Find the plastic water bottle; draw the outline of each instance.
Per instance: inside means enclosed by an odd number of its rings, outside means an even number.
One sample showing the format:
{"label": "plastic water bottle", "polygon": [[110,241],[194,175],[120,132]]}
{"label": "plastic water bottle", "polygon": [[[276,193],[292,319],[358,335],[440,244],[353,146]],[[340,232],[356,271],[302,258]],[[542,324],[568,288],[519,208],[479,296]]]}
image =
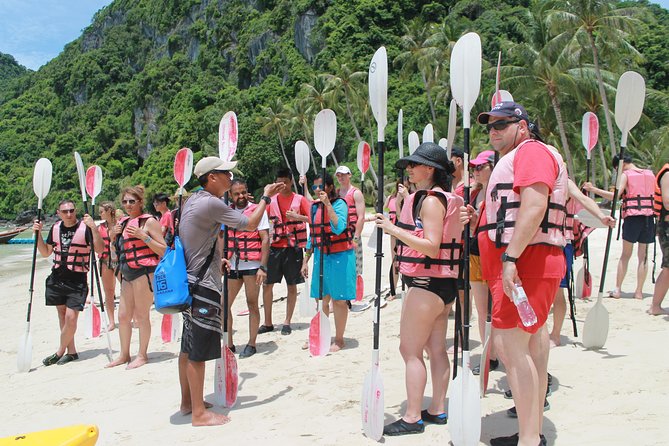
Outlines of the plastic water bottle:
{"label": "plastic water bottle", "polygon": [[537,323],[537,318],[535,313],[532,307],[528,301],[527,296],[522,286],[516,286],[512,294],[513,301],[517,308],[518,313],[524,326],[527,327],[531,326]]}

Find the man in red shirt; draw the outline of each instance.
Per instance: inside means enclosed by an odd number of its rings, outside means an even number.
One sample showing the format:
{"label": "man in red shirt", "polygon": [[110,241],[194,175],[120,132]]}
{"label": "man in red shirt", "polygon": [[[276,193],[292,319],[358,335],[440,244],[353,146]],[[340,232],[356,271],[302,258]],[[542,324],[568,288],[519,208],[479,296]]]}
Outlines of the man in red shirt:
{"label": "man in red shirt", "polygon": [[271,228],[271,240],[269,258],[267,266],[267,278],[263,288],[264,322],[259,328],[258,335],[275,330],[272,319],[273,285],[285,278],[288,292],[286,313],[281,333],[288,336],[292,331],[290,324],[297,300],[297,285],[305,282],[301,272],[303,257],[303,250],[306,246],[307,237],[306,226],[309,219],[309,204],[304,196],[292,192],[292,172],[288,169],[280,169],[276,175],[276,183],[283,183],[284,187],[280,193],[272,198],[268,211]]}
{"label": "man in red shirt", "polygon": [[[487,188],[484,208],[480,216],[478,237],[483,278],[487,280],[493,296],[493,341],[495,349],[505,365],[519,420],[519,434],[491,439],[491,446],[510,445],[535,446],[546,441],[541,434],[547,379],[547,367],[549,352],[549,338],[545,323],[561,279],[565,272],[565,260],[562,251],[565,241],[562,227],[565,216],[565,203],[567,195],[567,176],[561,156],[553,149],[531,138],[528,114],[521,105],[509,101],[497,104],[490,112],[479,115],[478,122],[487,126],[492,147],[500,153],[500,159],[493,171]],[[535,315],[523,321],[511,296],[523,289]],[[464,221],[475,215],[474,208],[462,208]]]}

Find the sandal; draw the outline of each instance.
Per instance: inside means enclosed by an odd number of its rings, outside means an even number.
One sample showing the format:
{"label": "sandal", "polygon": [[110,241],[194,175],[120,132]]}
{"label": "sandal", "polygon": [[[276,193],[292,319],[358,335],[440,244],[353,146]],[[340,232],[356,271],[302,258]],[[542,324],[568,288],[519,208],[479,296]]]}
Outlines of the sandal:
{"label": "sandal", "polygon": [[443,425],[447,424],[447,417],[446,413],[442,413],[437,415],[430,414],[427,409],[421,411],[421,418],[423,422],[432,424]]}
{"label": "sandal", "polygon": [[42,361],[44,365],[45,366],[49,366],[57,363],[61,358],[61,356],[59,356],[55,353],[47,357]]}
{"label": "sandal", "polygon": [[383,434],[389,436],[398,436],[410,434],[414,434],[423,433],[425,429],[425,426],[422,419],[414,423],[408,423],[401,418],[396,421],[388,425],[384,426]]}
{"label": "sandal", "polygon": [[75,354],[66,354],[61,357],[57,362],[58,365],[63,365],[75,360],[79,359],[78,353],[73,353]]}

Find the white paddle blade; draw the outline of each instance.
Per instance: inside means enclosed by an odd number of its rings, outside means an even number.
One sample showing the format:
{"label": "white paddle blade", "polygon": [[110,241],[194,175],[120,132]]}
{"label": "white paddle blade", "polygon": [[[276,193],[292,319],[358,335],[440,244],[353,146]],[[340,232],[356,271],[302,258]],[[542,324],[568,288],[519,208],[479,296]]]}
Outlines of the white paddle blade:
{"label": "white paddle blade", "polygon": [[452,443],[456,446],[466,446],[479,444],[481,430],[481,411],[479,385],[469,366],[469,352],[464,351],[463,358],[464,368],[458,367],[457,378],[451,382],[449,389],[449,395],[448,412],[449,416],[448,425]]}
{"label": "white paddle blade", "polygon": [[639,74],[633,71],[627,71],[621,75],[617,88],[615,107],[615,117],[616,123],[622,134],[621,139],[621,146],[626,148],[628,132],[638,123],[642,113],[645,99],[645,94],[646,90],[644,78]]}
{"label": "white paddle blade", "polygon": [[403,158],[404,154],[403,139],[403,110],[401,109],[399,110],[398,121],[398,131],[397,135],[398,139],[399,157],[399,158]]}
{"label": "white paddle blade", "polygon": [[[607,226],[601,222],[599,218],[595,216],[585,209],[581,209],[575,216],[581,223],[588,227],[593,228],[606,228]],[[610,210],[602,209],[602,213],[606,215],[610,215]]]}
{"label": "white paddle blade", "polygon": [[101,166],[94,165],[89,167],[86,171],[86,190],[89,196],[94,201],[96,197],[100,194],[102,186],[102,181],[103,179]]}
{"label": "white paddle blade", "polygon": [[79,153],[75,151],[74,153],[75,161],[78,177],[80,189],[82,197],[82,200],[85,204],[87,201],[86,191],[85,184],[85,172],[83,162]]}
{"label": "white paddle blade", "polygon": [[433,127],[431,123],[428,123],[425,127],[423,131],[422,140],[422,142],[434,142],[434,132]]}
{"label": "white paddle blade", "polygon": [[409,154],[412,155],[420,144],[419,137],[416,131],[411,131],[409,134],[408,138]]}
{"label": "white paddle blade", "polygon": [[591,151],[597,143],[598,140],[599,126],[597,115],[591,112],[585,112],[582,118],[582,143],[587,152],[588,158]]}
{"label": "white paddle blade", "polygon": [[445,150],[449,149],[448,148],[448,140],[445,138],[440,138],[438,144],[441,147]]}
{"label": "white paddle blade", "polygon": [[481,43],[480,38],[477,33],[470,32],[461,37],[454,46],[451,54],[450,65],[450,79],[451,89],[454,97],[463,110],[463,125],[466,129],[470,127],[470,112],[479,94],[481,75]]}
{"label": "white paddle blade", "polygon": [[309,168],[309,148],[306,142],[299,139],[295,144],[295,159],[296,167],[301,176],[306,174]]}
{"label": "white paddle blade", "polygon": [[365,141],[361,141],[358,145],[357,154],[357,166],[360,172],[364,175],[369,168],[370,164],[370,159],[371,149],[369,144]]}
{"label": "white paddle blade", "polygon": [[583,329],[583,346],[587,349],[601,349],[605,344],[607,339],[609,326],[609,314],[602,302],[602,293],[599,293],[597,301],[587,314]]}
{"label": "white paddle blade", "polygon": [[177,152],[174,162],[173,171],[175,180],[180,187],[182,187],[190,180],[193,170],[193,154],[191,149],[184,147]]}
{"label": "white paddle blade", "polygon": [[574,283],[574,297],[577,298],[583,298],[584,280],[584,276],[585,276],[583,267],[581,267],[578,271],[575,278]]}
{"label": "white paddle blade", "polygon": [[35,165],[33,175],[33,190],[38,199],[38,208],[41,209],[43,200],[47,195],[50,189],[52,177],[52,163],[46,158],[40,158]]}
{"label": "white paddle blade", "polygon": [[316,116],[314,124],[314,144],[317,151],[322,157],[322,168],[326,168],[326,157],[333,151],[336,139],[337,125],[337,120],[334,111],[330,109],[323,109]]}
{"label": "white paddle blade", "polygon": [[311,319],[315,315],[316,311],[316,301],[310,297],[311,277],[307,277],[305,281],[302,292],[300,293],[299,304],[299,308],[300,316],[302,317]]}
{"label": "white paddle blade", "polygon": [[31,366],[32,354],[32,344],[30,328],[30,323],[26,323],[26,329],[21,338],[19,343],[17,361],[17,368],[18,372],[22,373],[26,373],[30,371]]}
{"label": "white paddle blade", "polygon": [[369,93],[370,103],[378,128],[378,142],[384,141],[384,130],[387,124],[387,95],[388,73],[387,55],[385,47],[380,47],[375,53],[369,67]]}
{"label": "white paddle blade", "polygon": [[450,103],[449,110],[447,140],[447,149],[448,157],[450,160],[451,152],[455,142],[457,121],[457,103],[455,99],[452,99]]}
{"label": "white paddle blade", "polygon": [[219,126],[219,157],[225,161],[230,161],[233,157],[237,149],[238,135],[237,117],[234,111],[228,111],[221,120]]}
{"label": "white paddle blade", "polygon": [[384,391],[382,378],[378,364],[378,351],[372,352],[377,358],[376,362],[374,362],[372,368],[365,377],[362,394],[361,403],[361,415],[364,434],[369,438],[379,442],[383,434],[384,423]]}

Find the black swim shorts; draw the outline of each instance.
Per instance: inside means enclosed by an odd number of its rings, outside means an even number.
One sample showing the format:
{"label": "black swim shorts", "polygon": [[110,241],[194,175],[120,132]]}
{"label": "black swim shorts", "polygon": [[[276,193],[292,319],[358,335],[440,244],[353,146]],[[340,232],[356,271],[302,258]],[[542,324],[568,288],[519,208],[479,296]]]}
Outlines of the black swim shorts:
{"label": "black swim shorts", "polygon": [[418,288],[426,290],[435,294],[447,305],[452,303],[458,295],[457,279],[449,278],[419,277],[411,277],[403,275],[409,288]]}
{"label": "black swim shorts", "polygon": [[649,244],[654,242],[655,234],[654,216],[648,216],[638,215],[636,216],[629,216],[623,220],[622,236],[623,240],[633,243],[640,243]]}
{"label": "black swim shorts", "polygon": [[74,310],[83,311],[85,302],[88,294],[88,287],[86,281],[80,282],[69,280],[61,280],[57,275],[52,273],[47,278],[45,283],[46,289],[45,294],[47,306],[53,306],[64,305]]}
{"label": "black swim shorts", "polygon": [[191,308],[183,312],[183,326],[181,346],[181,352],[187,354],[189,360],[199,362],[221,358],[221,337],[222,333],[221,326],[221,295],[216,291],[197,286],[190,289],[193,300]]}
{"label": "black swim shorts", "polygon": [[301,248],[278,248],[270,247],[266,285],[280,283],[284,277],[287,285],[295,285],[304,283],[304,278],[301,273],[303,258],[303,252]]}

